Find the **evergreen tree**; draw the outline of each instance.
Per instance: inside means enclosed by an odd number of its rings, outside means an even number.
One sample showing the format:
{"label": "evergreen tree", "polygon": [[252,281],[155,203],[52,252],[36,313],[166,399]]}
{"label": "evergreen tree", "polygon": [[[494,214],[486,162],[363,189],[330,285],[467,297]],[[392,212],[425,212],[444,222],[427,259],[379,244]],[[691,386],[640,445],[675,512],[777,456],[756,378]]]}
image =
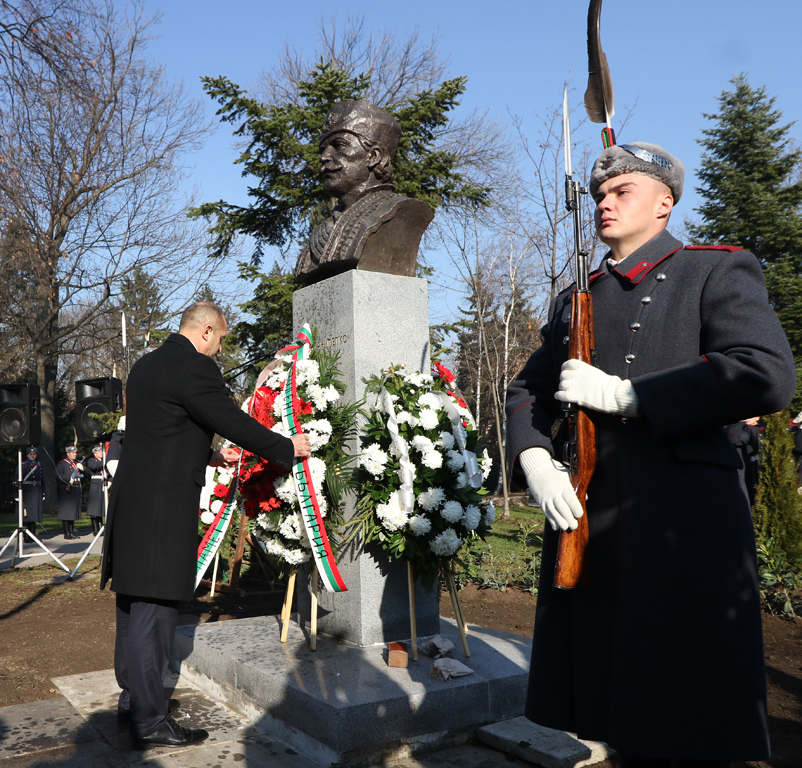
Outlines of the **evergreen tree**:
{"label": "evergreen tree", "polygon": [[758,540],[765,543],[769,538],[773,539],[774,547],[785,553],[788,561],[798,573],[802,572],[802,505],[802,496],[798,492],[799,481],[796,462],[793,452],[793,437],[788,430],[790,412],[786,411],[765,417],[765,430],[763,434],[760,455],[760,477],[753,514],[755,530]]}
{"label": "evergreen tree", "polygon": [[[265,246],[287,247],[292,239],[304,240],[313,226],[330,213],[332,202],[323,191],[318,175],[320,167],[318,140],[326,113],[335,102],[363,98],[370,85],[370,74],[345,71],[330,63],[321,62],[308,74],[308,79],[297,84],[298,99],[279,104],[263,104],[225,77],[203,78],[205,91],[219,103],[221,120],[235,126],[234,135],[245,138],[248,143],[236,163],[243,165],[243,175],[253,181],[248,192],[253,201],[249,206],[237,206],[221,201],[205,203],[191,212],[212,221],[213,255],[226,255],[238,234],[249,234],[255,241],[254,263],[259,263]],[[436,89],[423,91],[399,104],[378,104],[395,115],[401,126],[402,135],[394,162],[393,181],[399,193],[424,200],[434,209],[443,204],[462,202],[485,203],[489,190],[465,180],[459,170],[460,158],[456,150],[437,146],[436,133],[445,126],[465,87],[466,79],[461,77],[444,81]]]}
{"label": "evergreen tree", "polygon": [[[720,110],[718,114],[704,116],[716,124],[703,132],[705,138],[699,141],[704,148],[699,175],[702,185],[696,189],[704,200],[697,210],[704,220],[698,225],[688,225],[694,242],[737,245],[754,253],[763,265],[770,299],[781,320],[795,356],[798,371],[802,370],[802,185],[800,178],[802,150],[793,148],[789,132],[791,124],[781,125],[782,113],[774,108],[775,98],[767,95],[765,88],[752,88],[743,74],[732,79],[733,90],[723,92],[719,98]],[[802,406],[802,390],[798,385],[794,407]]]}

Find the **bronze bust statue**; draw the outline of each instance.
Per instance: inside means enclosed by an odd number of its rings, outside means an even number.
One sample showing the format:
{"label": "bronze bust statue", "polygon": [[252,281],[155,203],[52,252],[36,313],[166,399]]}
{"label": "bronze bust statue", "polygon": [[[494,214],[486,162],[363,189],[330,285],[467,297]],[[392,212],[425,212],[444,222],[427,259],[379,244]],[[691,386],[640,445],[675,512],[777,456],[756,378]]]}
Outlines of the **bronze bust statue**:
{"label": "bronze bust statue", "polygon": [[426,203],[396,193],[391,183],[392,163],[401,133],[400,125],[390,113],[363,100],[336,103],[326,116],[319,142],[321,157],[323,189],[339,200],[332,215],[312,231],[309,241],[300,254],[295,271],[296,281],[308,285],[351,269],[356,269],[408,276],[415,276],[418,247],[423,233],[434,215]]}

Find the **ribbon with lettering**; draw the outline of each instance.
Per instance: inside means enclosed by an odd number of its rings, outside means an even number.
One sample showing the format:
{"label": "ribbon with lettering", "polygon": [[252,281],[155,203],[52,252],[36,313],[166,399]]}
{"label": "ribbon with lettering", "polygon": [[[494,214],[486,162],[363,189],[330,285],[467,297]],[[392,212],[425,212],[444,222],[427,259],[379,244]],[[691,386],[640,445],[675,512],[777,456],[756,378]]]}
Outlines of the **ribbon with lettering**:
{"label": "ribbon with lettering", "polygon": [[398,474],[401,484],[398,494],[400,504],[406,515],[412,515],[415,499],[413,484],[414,476],[414,466],[409,457],[408,445],[399,433],[395,409],[392,398],[387,390],[383,387],[379,396],[379,402],[387,414],[387,430],[390,434],[393,446],[398,454],[399,462]]}
{"label": "ribbon with lettering", "polygon": [[232,518],[233,513],[237,506],[237,493],[239,470],[239,460],[235,471],[234,471],[225,496],[222,501],[223,502],[214,519],[206,531],[198,548],[195,585],[196,589],[219,549]]}
{"label": "ribbon with lettering", "polygon": [[[328,592],[342,592],[348,590],[339,572],[333,555],[318,501],[319,495],[313,479],[308,460],[299,458],[295,460],[292,472],[296,493],[299,503],[301,516],[311,545],[315,563],[324,586]],[[304,325],[296,338],[298,343],[287,346],[276,353],[276,357],[285,359],[290,365],[290,371],[280,393],[280,410],[282,422],[288,434],[294,436],[303,433],[298,415],[300,404],[297,392],[296,374],[298,361],[309,358],[314,341],[309,325]]]}

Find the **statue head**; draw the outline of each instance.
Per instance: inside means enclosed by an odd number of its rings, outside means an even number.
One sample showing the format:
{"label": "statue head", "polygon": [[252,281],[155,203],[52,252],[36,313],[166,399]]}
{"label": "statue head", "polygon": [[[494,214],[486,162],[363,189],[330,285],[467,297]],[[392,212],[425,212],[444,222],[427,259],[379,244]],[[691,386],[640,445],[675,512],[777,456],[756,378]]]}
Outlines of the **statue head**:
{"label": "statue head", "polygon": [[341,102],[334,105],[326,116],[319,141],[321,157],[321,172],[324,189],[347,205],[369,187],[388,182],[392,174],[392,160],[396,151],[401,132],[400,125],[390,113],[363,100]]}

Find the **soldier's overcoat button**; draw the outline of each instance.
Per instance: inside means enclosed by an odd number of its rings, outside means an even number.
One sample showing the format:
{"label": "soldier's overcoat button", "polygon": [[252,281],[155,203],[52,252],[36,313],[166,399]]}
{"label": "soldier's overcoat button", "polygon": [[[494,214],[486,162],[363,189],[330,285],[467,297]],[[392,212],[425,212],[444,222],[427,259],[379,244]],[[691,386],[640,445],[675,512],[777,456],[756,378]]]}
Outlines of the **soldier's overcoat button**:
{"label": "soldier's overcoat button", "polygon": [[638,322],[634,322],[629,325],[630,329],[634,332],[638,331],[642,325]]}
{"label": "soldier's overcoat button", "polygon": [[635,355],[631,353],[625,356],[625,360],[628,364],[634,361],[635,359]]}
{"label": "soldier's overcoat button", "polygon": [[663,273],[658,273],[655,277],[655,281],[661,282],[665,280],[667,276]]}
{"label": "soldier's overcoat button", "polygon": [[649,304],[651,301],[651,297],[649,296],[645,296],[641,299],[641,303],[645,305]]}

